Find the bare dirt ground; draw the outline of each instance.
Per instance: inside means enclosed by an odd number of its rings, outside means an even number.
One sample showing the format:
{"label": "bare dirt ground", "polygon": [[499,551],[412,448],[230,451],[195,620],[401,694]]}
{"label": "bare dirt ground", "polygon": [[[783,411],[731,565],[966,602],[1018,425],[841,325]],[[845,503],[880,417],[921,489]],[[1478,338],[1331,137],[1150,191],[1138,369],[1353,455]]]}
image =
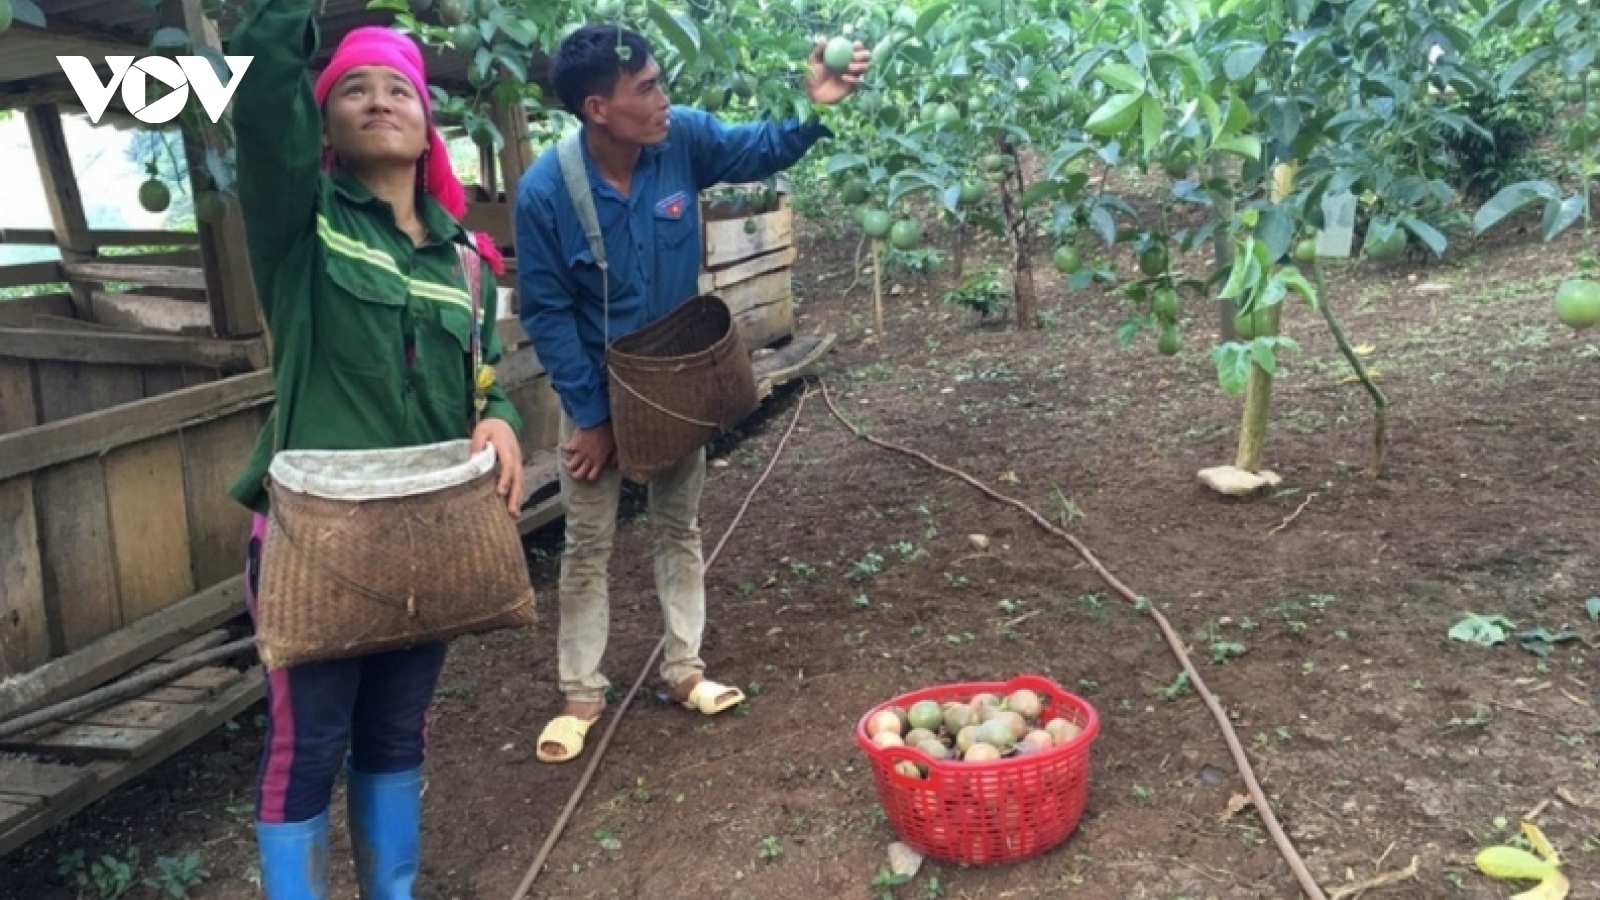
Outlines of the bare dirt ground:
{"label": "bare dirt ground", "polygon": [[[1394,403],[1390,460],[1379,478],[1362,475],[1371,410],[1311,309],[1290,310],[1284,330],[1303,344],[1277,378],[1267,458],[1284,485],[1252,500],[1221,499],[1195,483],[1196,470],[1232,462],[1239,401],[1221,394],[1208,357],[1214,312],[1189,299],[1184,352],[1168,360],[1147,335],[1125,350],[1114,339],[1120,300],[1097,290],[1069,294],[1051,269],[1039,275],[1047,328],[979,327],[969,311],[940,301],[951,274],[890,272],[887,336],[870,341],[871,305],[864,284],[848,294],[855,238],[811,222],[796,272],[804,332],[838,332],[841,342],[818,373],[856,424],[960,467],[1065,525],[1178,627],[1209,686],[1221,697],[1283,824],[1325,889],[1418,862],[1417,877],[1367,897],[1498,898],[1516,892],[1472,869],[1477,849],[1514,838],[1519,817],[1547,800],[1538,821],[1563,853],[1575,897],[1600,896],[1599,626],[1584,608],[1600,591],[1600,350],[1553,321],[1548,301],[1583,247],[1576,234],[1546,247],[1524,232],[1457,249],[1443,264],[1332,264],[1333,301]],[[812,391],[787,451],[708,577],[711,611],[706,653],[712,676],[743,685],[751,697],[742,710],[711,721],[659,701],[652,673],[532,894],[542,898],[992,898],[1046,896],[1231,900],[1299,895],[1254,810],[1224,815],[1242,785],[1217,729],[1147,616],[1114,597],[1065,544],[966,485],[853,437]],[[1068,842],[1032,861],[994,868],[929,864],[893,892],[876,883],[892,839],[852,725],[871,704],[926,685],[1010,677],[1039,672],[1093,702],[1102,718],[1085,818]],[[545,620],[534,631],[457,642],[434,710],[420,898],[508,899],[578,780],[582,764],[550,768],[533,759],[535,735],[557,704],[553,663],[557,530],[529,545]],[[57,870],[64,854],[139,856],[141,878],[158,858],[199,850],[209,875],[189,896],[230,900],[258,895],[249,817],[260,723],[254,712],[6,859],[0,897],[51,900],[80,896]],[[635,497],[616,546],[609,676],[625,691],[661,633],[651,582],[651,534]],[[702,516],[710,551],[769,459],[804,391],[795,384],[773,399],[738,441],[719,446]],[[1515,637],[1491,648],[1449,639],[1465,614],[1498,615],[1561,639],[1532,651]],[[338,866],[338,897],[354,896],[347,865]],[[125,897],[158,896],[137,884]]]}

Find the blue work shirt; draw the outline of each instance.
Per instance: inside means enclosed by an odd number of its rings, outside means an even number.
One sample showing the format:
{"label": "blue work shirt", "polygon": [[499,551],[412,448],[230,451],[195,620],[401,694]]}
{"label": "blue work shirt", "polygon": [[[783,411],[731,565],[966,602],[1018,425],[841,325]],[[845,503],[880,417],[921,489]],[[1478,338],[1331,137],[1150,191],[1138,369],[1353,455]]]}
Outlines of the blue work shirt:
{"label": "blue work shirt", "polygon": [[610,418],[604,363],[607,335],[613,341],[660,319],[697,294],[702,255],[698,193],[717,184],[762,181],[793,165],[818,141],[833,134],[822,124],[770,121],[728,126],[704,111],[674,105],[668,139],[642,150],[626,197],[601,177],[583,141],[585,165],[609,264],[609,312],[602,301],[602,277],[565,186],[556,147],[549,147],[522,177],[517,189],[514,213],[520,320],[566,411],[580,428],[596,427]]}

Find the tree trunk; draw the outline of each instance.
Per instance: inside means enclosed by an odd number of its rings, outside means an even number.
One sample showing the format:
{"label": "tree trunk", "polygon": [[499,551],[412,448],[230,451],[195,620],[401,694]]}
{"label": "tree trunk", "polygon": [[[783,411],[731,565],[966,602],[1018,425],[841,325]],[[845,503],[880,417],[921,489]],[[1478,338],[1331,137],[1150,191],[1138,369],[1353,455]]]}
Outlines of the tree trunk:
{"label": "tree trunk", "polygon": [[1013,308],[1016,314],[1016,324],[1019,329],[1038,328],[1037,294],[1034,284],[1029,246],[1029,225],[1025,209],[1021,205],[1021,198],[1027,189],[1021,161],[1014,147],[1007,146],[1005,151],[1012,159],[1011,169],[1001,181],[1001,200],[1006,229],[1011,244],[1013,271]]}
{"label": "tree trunk", "polygon": [[1372,380],[1362,361],[1350,345],[1334,313],[1326,283],[1319,263],[1313,263],[1313,270],[1318,296],[1318,305],[1341,353],[1374,403],[1374,428],[1368,463],[1364,474],[1374,477],[1381,473],[1386,455],[1389,402],[1385,394]]}
{"label": "tree trunk", "polygon": [[955,228],[953,256],[954,279],[958,285],[964,277],[968,226],[963,220],[958,219]]}
{"label": "tree trunk", "polygon": [[871,244],[871,263],[873,278],[873,294],[875,321],[875,334],[881,348],[886,336],[885,329],[882,292],[882,239],[873,238]]}
{"label": "tree trunk", "polygon": [[[1270,412],[1272,375],[1251,361],[1235,466],[1247,472],[1256,473],[1263,467],[1265,438]],[[1273,172],[1272,200],[1279,202],[1291,192],[1296,171],[1294,165],[1280,164]],[[1278,335],[1282,304],[1271,306],[1269,334]]]}
{"label": "tree trunk", "polygon": [[[1235,318],[1238,312],[1237,304],[1230,298],[1218,298],[1219,334],[1222,342],[1236,341]],[[1233,259],[1233,248],[1232,237],[1226,229],[1220,229],[1213,235],[1213,247],[1218,269],[1230,265]],[[1228,174],[1224,159],[1220,156],[1213,159],[1210,165],[1211,178],[1220,180],[1227,178]],[[1235,205],[1231,197],[1221,201],[1216,214],[1225,221],[1231,220],[1235,213]]]}

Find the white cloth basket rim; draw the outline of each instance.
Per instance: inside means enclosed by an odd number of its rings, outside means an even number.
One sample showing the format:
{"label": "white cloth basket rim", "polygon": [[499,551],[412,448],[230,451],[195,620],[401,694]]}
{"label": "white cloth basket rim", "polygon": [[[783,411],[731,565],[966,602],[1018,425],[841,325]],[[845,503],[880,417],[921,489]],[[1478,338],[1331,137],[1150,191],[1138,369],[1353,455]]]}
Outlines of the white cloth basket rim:
{"label": "white cloth basket rim", "polygon": [[475,455],[470,454],[471,440],[453,440],[445,442],[408,447],[371,450],[299,450],[278,452],[269,468],[269,474],[278,485],[293,492],[335,500],[355,501],[400,498],[426,494],[467,483],[493,470],[497,455],[491,444]]}

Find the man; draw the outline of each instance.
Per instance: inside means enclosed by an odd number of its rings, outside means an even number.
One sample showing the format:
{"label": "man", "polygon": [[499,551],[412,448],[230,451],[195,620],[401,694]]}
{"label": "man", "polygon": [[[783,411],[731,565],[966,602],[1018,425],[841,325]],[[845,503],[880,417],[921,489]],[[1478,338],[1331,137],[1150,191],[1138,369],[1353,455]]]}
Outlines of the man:
{"label": "man", "polygon": [[[831,131],[816,121],[727,126],[703,111],[669,104],[650,45],[640,34],[610,25],[585,25],[562,41],[551,63],[551,79],[563,106],[582,121],[580,139],[587,179],[604,242],[606,271],[597,265],[562,175],[557,148],[548,149],[523,177],[517,191],[515,219],[521,320],[563,406],[559,474],[566,519],[566,544],[561,566],[558,667],[565,708],[543,730],[536,755],[543,762],[565,762],[580,755],[588,729],[603,711],[609,681],[599,672],[609,629],[608,567],[620,494],[604,364],[605,344],[662,318],[698,292],[701,250],[698,194],[715,184],[760,181],[790,167]],[[660,673],[675,701],[710,716],[742,702],[740,690],[708,680],[699,654],[706,616],[698,506],[706,473],[703,448],[648,484],[650,518],[658,529],[654,573],[667,633]],[[849,69],[837,74],[824,65],[820,41],[810,59],[806,93],[818,104],[835,104],[854,91],[871,56],[859,43]]]}

